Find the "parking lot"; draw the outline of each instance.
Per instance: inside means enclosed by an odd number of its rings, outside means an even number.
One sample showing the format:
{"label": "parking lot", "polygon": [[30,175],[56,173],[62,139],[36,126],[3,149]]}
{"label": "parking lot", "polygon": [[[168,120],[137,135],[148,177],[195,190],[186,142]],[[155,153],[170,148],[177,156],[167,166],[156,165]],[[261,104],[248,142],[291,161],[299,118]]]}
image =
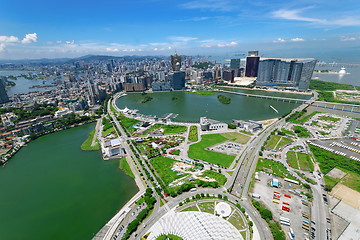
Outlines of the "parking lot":
{"label": "parking lot", "polygon": [[339,155],[345,156],[353,160],[355,160],[360,161],[360,141],[357,141],[351,138],[345,137],[345,138],[326,140],[318,140],[310,141],[314,144],[318,145],[324,149],[331,152],[335,153]]}
{"label": "parking lot", "polygon": [[[281,225],[287,237],[291,227],[297,239],[308,237],[310,240],[310,232],[303,229],[304,224],[309,226],[309,231],[310,229],[311,209],[310,211],[311,203],[307,202],[307,197],[303,195],[307,192],[307,190],[296,184],[284,181],[284,179],[276,177],[279,181],[279,188],[271,187],[271,181],[275,178],[268,174],[260,172],[259,175],[259,180],[255,182],[253,194],[260,194],[260,199],[257,199],[265,205],[273,214],[273,218],[277,221],[279,221],[284,224]],[[284,219],[289,219],[290,226],[280,221],[280,218]],[[283,206],[289,207],[289,212],[282,210]]]}
{"label": "parking lot", "polygon": [[243,148],[241,144],[235,142],[231,142],[227,141],[227,142],[222,143],[212,146],[206,149],[208,150],[225,154],[234,156],[238,155]]}

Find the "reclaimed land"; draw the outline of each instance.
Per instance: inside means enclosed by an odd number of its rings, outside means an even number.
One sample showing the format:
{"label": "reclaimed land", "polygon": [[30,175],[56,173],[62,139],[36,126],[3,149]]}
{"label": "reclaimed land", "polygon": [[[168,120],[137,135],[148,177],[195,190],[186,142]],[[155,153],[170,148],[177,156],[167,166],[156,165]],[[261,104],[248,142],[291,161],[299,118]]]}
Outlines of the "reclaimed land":
{"label": "reclaimed land", "polygon": [[190,145],[189,152],[189,157],[194,159],[198,159],[221,166],[228,167],[230,166],[235,157],[220,153],[206,150],[204,149],[217,144],[228,140],[229,139],[225,137],[220,134],[210,134],[208,135],[202,135],[202,139],[200,142]]}
{"label": "reclaimed land", "polygon": [[[97,143],[95,146],[90,146],[92,145],[92,141],[94,137],[95,131],[96,130],[94,130],[89,133],[89,137],[82,143],[81,148],[82,150],[87,151],[91,151],[100,150],[100,144]],[[98,142],[97,138],[96,141]]]}

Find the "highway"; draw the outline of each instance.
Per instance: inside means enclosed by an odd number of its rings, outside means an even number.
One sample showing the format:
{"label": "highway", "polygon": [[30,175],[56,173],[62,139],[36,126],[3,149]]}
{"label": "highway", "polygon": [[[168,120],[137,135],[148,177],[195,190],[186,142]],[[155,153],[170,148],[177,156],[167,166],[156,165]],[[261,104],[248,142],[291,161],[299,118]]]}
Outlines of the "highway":
{"label": "highway", "polygon": [[[245,150],[236,157],[239,161],[235,168],[234,173],[223,188],[215,189],[199,189],[195,192],[186,192],[175,198],[167,198],[167,203],[161,207],[157,204],[154,210],[154,214],[150,215],[139,227],[137,231],[129,239],[134,239],[138,236],[144,235],[150,228],[156,222],[171,209],[175,207],[182,201],[188,197],[190,198],[198,193],[207,193],[216,195],[220,194],[228,196],[229,200],[235,203],[240,203],[253,220],[256,225],[262,240],[273,239],[272,235],[266,223],[252,205],[251,201],[248,197],[248,192],[252,176],[256,166],[258,157],[262,147],[267,138],[275,129],[284,127],[285,119],[281,119],[268,127],[255,137],[245,146]],[[327,227],[326,220],[328,216],[328,209],[323,202],[322,191],[320,185],[311,186],[314,198],[312,209],[312,218],[316,223],[316,239],[326,239],[326,231]],[[127,138],[123,129],[110,109],[110,104],[114,104],[115,100],[108,104],[108,111],[114,122],[122,135],[122,142],[125,149],[133,158],[143,174],[148,185],[151,186],[150,182],[146,177],[143,170],[135,157],[126,141],[132,138]],[[315,101],[318,95],[314,93],[314,97],[302,105],[291,112],[300,111]],[[152,173],[145,163],[145,167],[155,180],[156,180]],[[230,193],[224,193],[230,186],[233,186]],[[156,196],[158,201],[160,196]],[[187,132],[184,137],[189,134]]]}

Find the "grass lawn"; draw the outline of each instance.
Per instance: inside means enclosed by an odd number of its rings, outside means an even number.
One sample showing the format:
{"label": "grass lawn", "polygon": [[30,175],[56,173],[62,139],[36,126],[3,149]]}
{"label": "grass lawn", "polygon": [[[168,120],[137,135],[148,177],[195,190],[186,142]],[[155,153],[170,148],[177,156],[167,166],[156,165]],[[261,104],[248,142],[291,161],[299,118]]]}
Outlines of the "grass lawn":
{"label": "grass lawn", "polygon": [[172,159],[161,156],[157,156],[159,157],[152,158],[150,161],[151,165],[152,165],[160,177],[164,182],[166,186],[170,185],[168,184],[179,178],[186,176],[186,174],[179,176],[177,176],[177,172],[175,171],[171,171],[171,169],[174,163],[174,160]]}
{"label": "grass lawn", "polygon": [[261,171],[270,173],[279,177],[285,177],[291,179],[296,180],[285,168],[281,163],[273,161],[269,159],[259,158],[257,164],[256,171]]}
{"label": "grass lawn", "polygon": [[134,125],[138,123],[143,123],[140,121],[135,119],[124,117],[126,116],[121,115],[116,119],[121,122],[122,126],[126,128],[131,134],[133,132],[137,129],[132,127],[134,126]]}
{"label": "grass lawn", "polygon": [[304,138],[309,137],[311,136],[309,131],[305,128],[300,126],[294,126],[293,128],[295,133],[299,136],[297,137]]}
{"label": "grass lawn", "polygon": [[198,205],[201,211],[202,212],[206,212],[212,214],[214,214],[214,209],[215,207],[214,202],[205,202],[203,203],[199,203]]}
{"label": "grass lawn", "polygon": [[359,192],[360,192],[360,175],[353,172],[348,171],[344,169],[340,169],[343,171],[347,173],[347,175],[341,179],[340,183],[341,183],[350,188]]}
{"label": "grass lawn", "polygon": [[181,212],[190,211],[199,211],[199,209],[195,206],[194,205],[189,207],[188,207],[182,210]]}
{"label": "grass lawn", "polygon": [[314,169],[314,167],[309,155],[304,153],[297,153],[299,165],[301,170],[308,171],[313,171]]}
{"label": "grass lawn", "polygon": [[197,95],[213,95],[216,93],[213,91],[200,90],[200,91],[193,92],[189,91],[186,92],[189,93]]}
{"label": "grass lawn", "polygon": [[108,129],[107,130],[102,132],[102,137],[104,137],[111,133],[115,132],[116,134],[114,127],[112,127]]}
{"label": "grass lawn", "polygon": [[158,124],[154,124],[150,129],[145,132],[150,132],[161,128],[165,130],[161,133],[163,134],[166,134],[181,133],[186,131],[187,129],[187,127],[186,126],[172,125]]}
{"label": "grass lawn", "polygon": [[203,175],[205,178],[205,176],[215,179],[220,185],[224,185],[226,183],[227,179],[225,176],[220,173],[210,170],[206,170]]}
{"label": "grass lawn", "polygon": [[221,133],[221,135],[231,141],[232,141],[244,144],[248,142],[250,138],[251,137],[238,133],[234,132],[230,132],[228,133]]}
{"label": "grass lawn", "polygon": [[239,132],[249,135],[253,136],[253,133],[243,130],[240,130]]}
{"label": "grass lawn", "polygon": [[227,171],[227,173],[231,176],[232,176],[234,171]]}
{"label": "grass lawn", "polygon": [[177,149],[177,150],[172,151],[173,154],[179,156],[180,154],[180,150]]}
{"label": "grass lawn", "polygon": [[283,132],[289,135],[295,136],[295,133],[293,131],[287,130],[283,128],[282,127],[282,132]]}
{"label": "grass lawn", "polygon": [[281,137],[282,136],[276,135],[271,135],[269,140],[267,142],[265,146],[265,148],[274,149],[275,149],[275,148]]}
{"label": "grass lawn", "polygon": [[325,175],[324,177],[325,185],[329,187],[331,189],[333,188],[338,181],[338,180],[335,179],[329,176]]}
{"label": "grass lawn", "polygon": [[188,140],[191,142],[194,142],[198,141],[198,137],[197,126],[191,126],[190,128]]}
{"label": "grass lawn", "polygon": [[276,147],[276,149],[278,149],[283,146],[293,142],[293,140],[289,138],[285,137],[282,137],[280,141],[278,143]]}
{"label": "grass lawn", "polygon": [[327,116],[322,116],[318,119],[320,120],[327,121],[336,122],[340,121],[340,118],[336,118]]}
{"label": "grass lawn", "polygon": [[[82,143],[81,148],[82,150],[87,151],[91,151],[100,150],[101,147],[100,144],[97,143],[95,146],[91,146],[93,138],[94,138],[95,130],[94,130],[89,133],[89,137]],[[97,142],[98,142],[97,138],[96,141]]]}
{"label": "grass lawn", "polygon": [[176,235],[170,234],[166,235],[160,235],[160,236],[155,239],[157,240],[182,240],[184,239]]}
{"label": "grass lawn", "polygon": [[288,151],[286,157],[287,155],[287,160],[291,167],[295,169],[299,169],[296,153],[292,151]]}
{"label": "grass lawn", "polygon": [[144,197],[140,198],[138,201],[134,202],[138,205],[141,205],[144,201]]}
{"label": "grass lawn", "polygon": [[120,159],[119,162],[119,168],[124,171],[127,175],[134,179],[135,179],[135,177],[125,157],[124,157]]}
{"label": "grass lawn", "polygon": [[246,239],[246,231],[241,231],[240,234],[242,235],[243,239]]}
{"label": "grass lawn", "polygon": [[245,228],[245,225],[242,218],[239,214],[238,212],[237,215],[239,216],[235,216],[235,212],[228,220],[231,224],[235,226],[238,230],[241,230]]}
{"label": "grass lawn", "polygon": [[212,163],[226,167],[229,167],[234,159],[235,159],[235,156],[231,156],[224,154],[205,150],[205,148],[209,147],[214,145],[225,141],[229,140],[223,136],[219,134],[208,134],[206,135],[202,135],[202,139],[200,142],[190,145],[189,150],[189,154],[187,155],[191,158],[196,159],[200,159],[207,162]]}

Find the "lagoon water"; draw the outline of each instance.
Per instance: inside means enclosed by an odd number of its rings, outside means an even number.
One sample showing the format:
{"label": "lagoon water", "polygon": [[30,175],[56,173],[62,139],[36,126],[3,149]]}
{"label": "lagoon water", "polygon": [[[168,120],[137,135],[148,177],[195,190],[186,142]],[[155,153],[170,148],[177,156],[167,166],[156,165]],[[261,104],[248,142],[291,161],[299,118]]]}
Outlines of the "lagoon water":
{"label": "lagoon water", "polygon": [[86,240],[91,239],[106,222],[137,192],[137,188],[133,180],[118,169],[118,161],[102,161],[99,151],[85,152],[80,149],[81,144],[87,137],[89,132],[95,127],[91,124],[47,135],[29,143],[28,146],[24,147],[10,160],[6,166],[0,169],[0,189],[1,193],[0,208],[0,239],[12,239],[61,240],[65,239]]}
{"label": "lagoon water", "polygon": [[[230,123],[233,119],[250,120],[261,120],[279,117],[300,105],[300,104],[286,102],[268,99],[264,99],[249,97],[226,93],[220,94],[231,97],[231,104],[223,104],[218,101],[217,96],[221,93],[217,93],[213,95],[197,95],[185,92],[159,92],[147,94],[154,99],[145,103],[141,103],[143,96],[139,93],[128,93],[127,96],[119,98],[116,103],[119,108],[123,109],[126,107],[130,109],[137,109],[140,113],[148,115],[155,115],[161,117],[167,113],[171,113],[180,114],[172,121],[185,122],[198,122],[200,117],[206,116],[209,118]],[[295,98],[308,99],[312,96],[306,95],[298,95],[282,93],[277,93],[237,89],[232,89],[234,91],[245,92],[255,94],[265,94],[274,96]],[[271,109],[270,105],[277,109],[278,113]],[[225,89],[230,91],[231,89]]]}

